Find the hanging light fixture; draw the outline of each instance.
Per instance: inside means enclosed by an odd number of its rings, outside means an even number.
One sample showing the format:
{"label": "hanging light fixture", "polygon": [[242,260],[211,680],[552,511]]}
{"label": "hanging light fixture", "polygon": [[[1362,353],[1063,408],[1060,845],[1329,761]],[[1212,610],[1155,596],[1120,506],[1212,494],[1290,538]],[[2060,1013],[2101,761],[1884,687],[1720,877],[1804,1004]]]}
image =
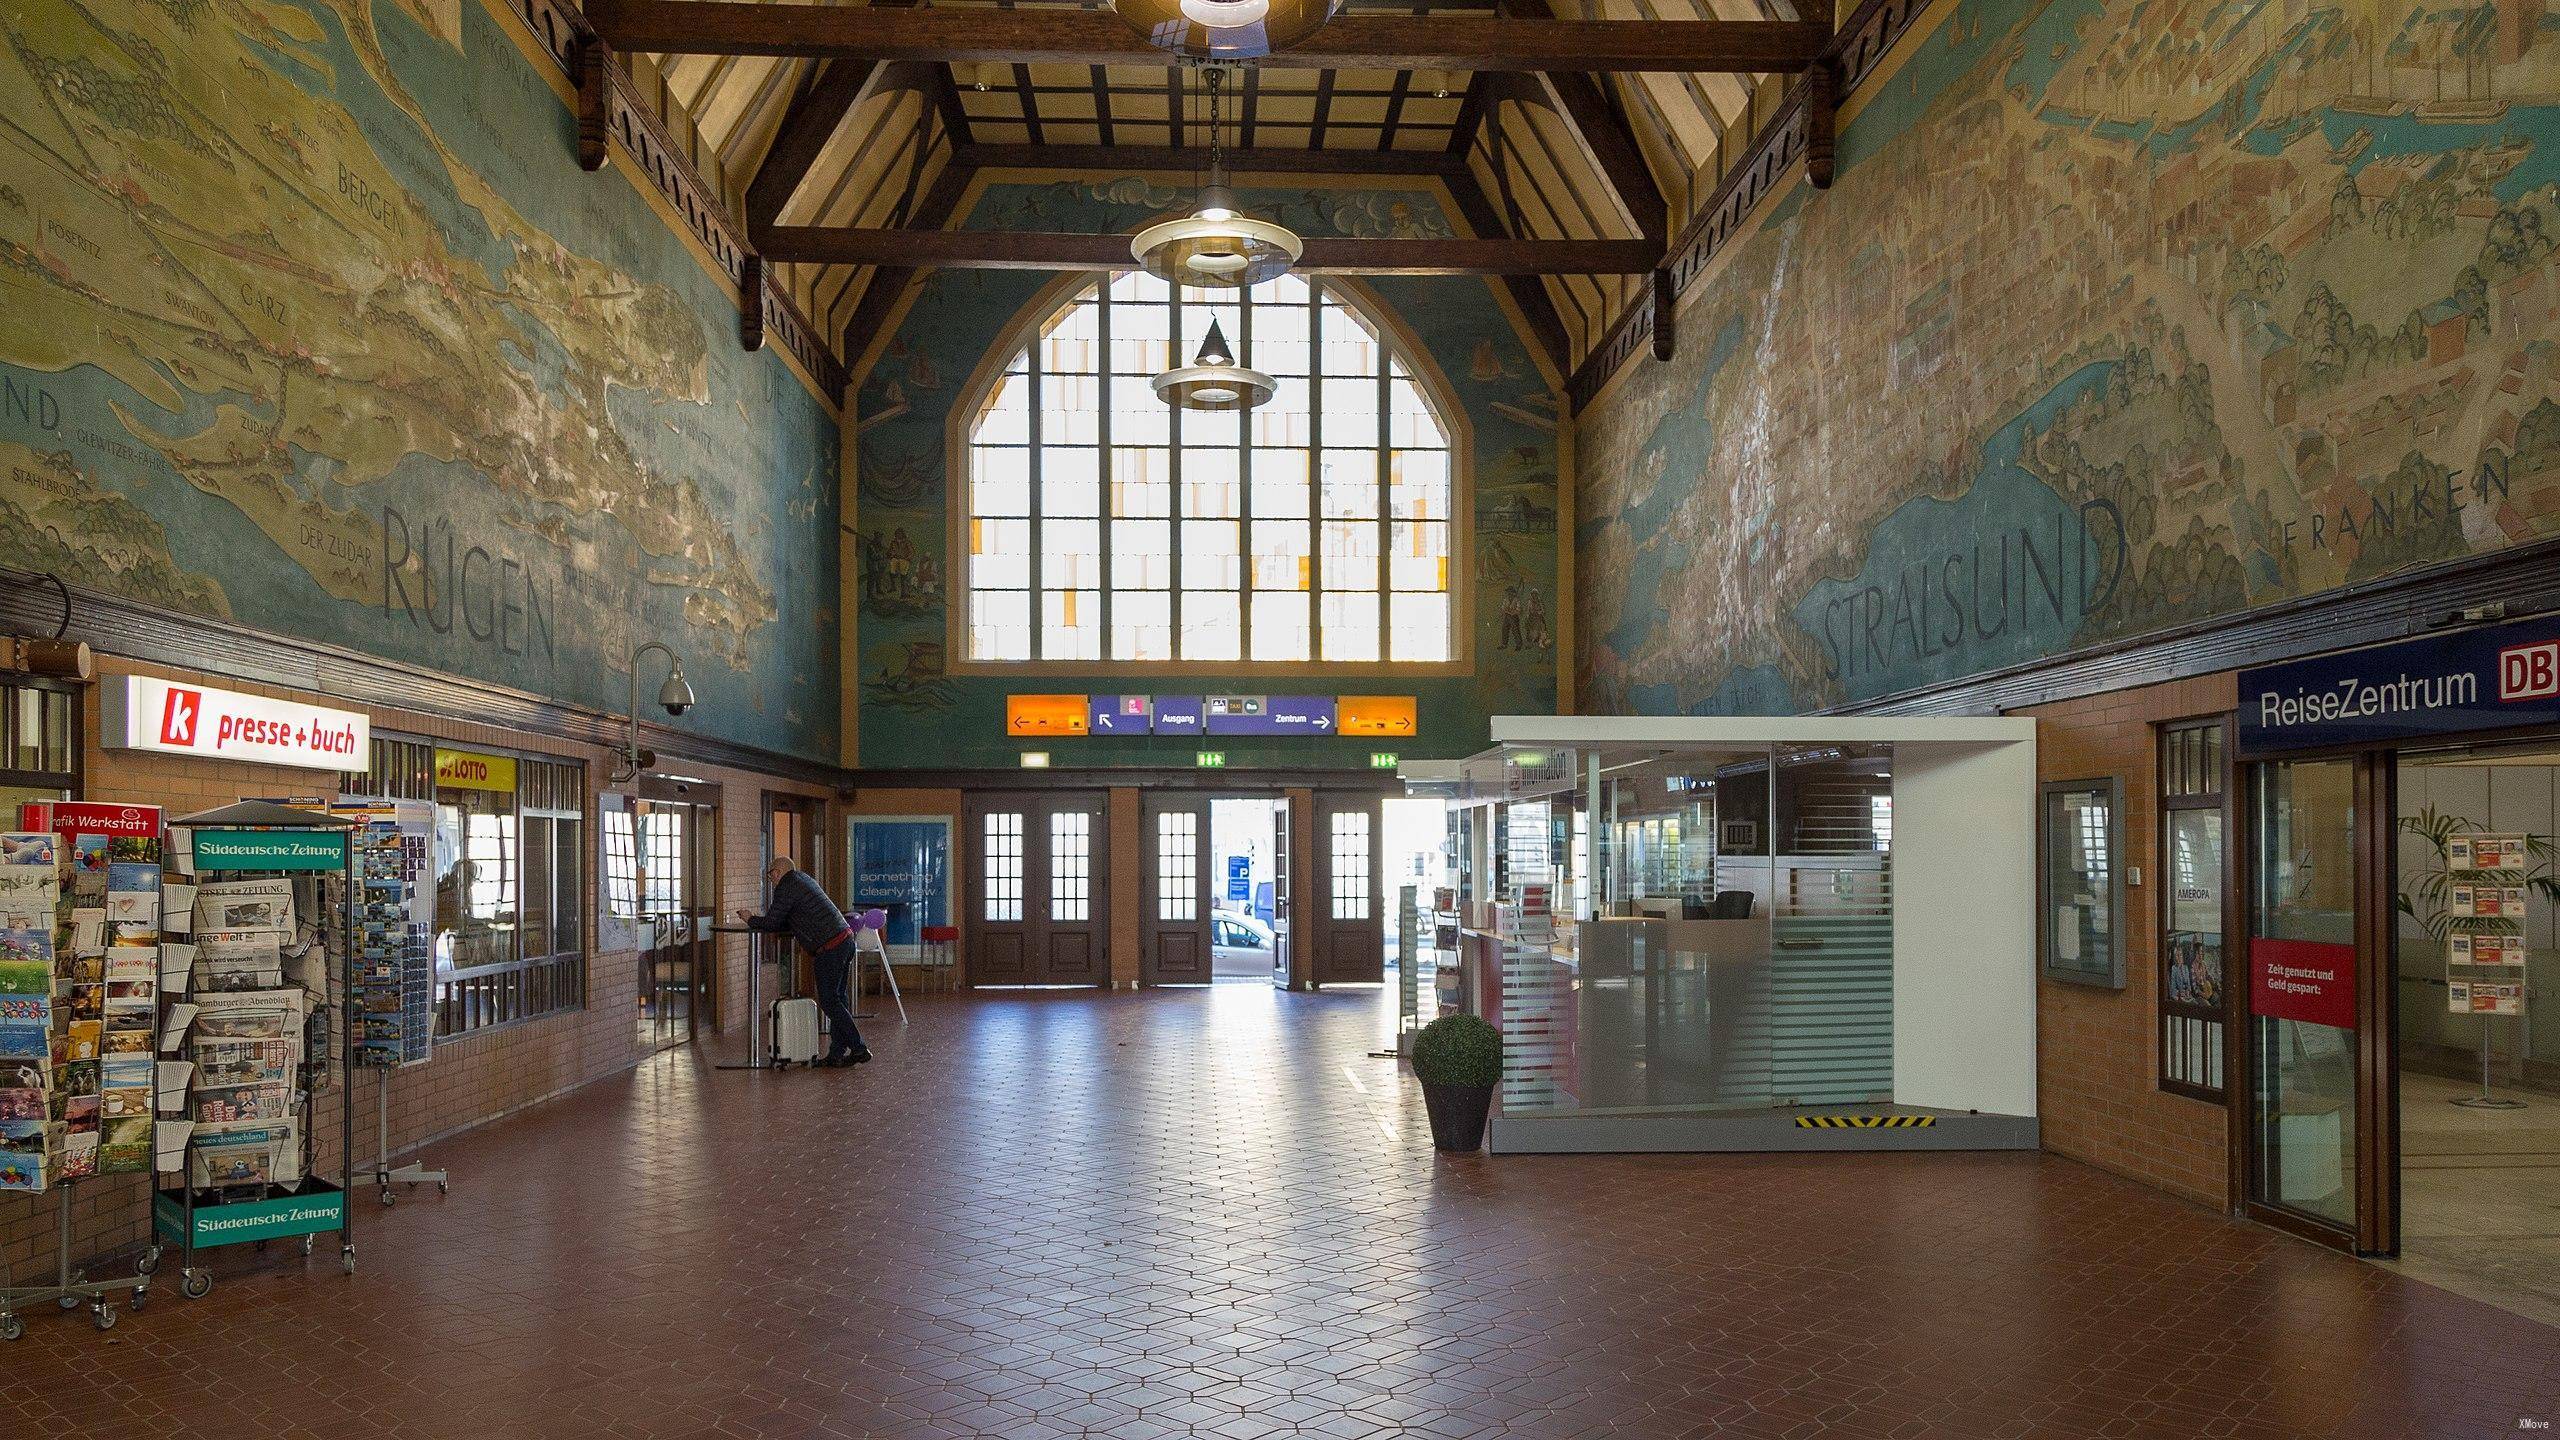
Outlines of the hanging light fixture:
{"label": "hanging light fixture", "polygon": [[1152,381],[1156,394],[1170,406],[1201,411],[1249,410],[1271,399],[1277,384],[1268,374],[1238,364],[1217,321],[1213,319],[1201,346],[1190,365],[1165,372]]}
{"label": "hanging light fixture", "polygon": [[1282,225],[1243,216],[1226,184],[1223,163],[1222,98],[1224,70],[1212,67],[1206,73],[1212,150],[1209,178],[1193,214],[1147,227],[1132,237],[1132,255],[1146,272],[1175,286],[1240,289],[1283,274],[1304,251],[1300,238]]}
{"label": "hanging light fixture", "polygon": [[1305,38],[1330,19],[1342,0],[1112,0],[1115,11],[1153,46],[1197,59],[1227,60],[1259,58]]}

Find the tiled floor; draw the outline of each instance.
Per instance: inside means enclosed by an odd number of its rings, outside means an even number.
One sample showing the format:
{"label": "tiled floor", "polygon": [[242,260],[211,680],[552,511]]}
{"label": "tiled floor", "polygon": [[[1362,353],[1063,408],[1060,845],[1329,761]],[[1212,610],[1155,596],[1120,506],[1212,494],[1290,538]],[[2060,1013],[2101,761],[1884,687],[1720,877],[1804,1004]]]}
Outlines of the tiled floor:
{"label": "tiled floor", "polygon": [[2479,1093],[2480,1086],[2404,1070],[2401,1095],[2402,1239],[2401,1272],[2546,1322],[2560,1325],[2560,1095],[2500,1088],[2497,1095],[2525,1102],[2521,1109],[2477,1109],[2451,1104],[2456,1098]]}
{"label": "tiled floor", "polygon": [[991,1436],[1676,1437],[2333,1437],[2517,1435],[2520,1419],[2560,1418],[2560,1332],[2040,1155],[1434,1159],[1413,1089],[1367,1052],[1383,1032],[1374,995],[1289,996],[1233,985],[1211,992],[912,999],[913,1026],[871,1025],[878,1064],[853,1072],[721,1074],[680,1053],[435,1150],[457,1188],[363,1215],[361,1274],[342,1278],[332,1259],[226,1272],[205,1301],[164,1297],[105,1336],[50,1314],[0,1355],[0,1434],[107,1436]]}

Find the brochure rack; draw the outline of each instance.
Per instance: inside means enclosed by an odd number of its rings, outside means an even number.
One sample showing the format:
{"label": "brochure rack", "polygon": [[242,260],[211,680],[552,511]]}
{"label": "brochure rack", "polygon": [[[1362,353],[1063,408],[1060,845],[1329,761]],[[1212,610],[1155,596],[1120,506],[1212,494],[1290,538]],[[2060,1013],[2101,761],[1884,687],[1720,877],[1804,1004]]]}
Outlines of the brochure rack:
{"label": "brochure rack", "polygon": [[2450,1103],[2467,1108],[2501,1110],[2524,1108],[2526,1102],[2494,1093],[2491,1027],[2498,1016],[2522,1016],[2526,997],[2524,921],[2531,867],[2529,835],[2461,832],[2447,837],[2447,992],[2451,1012],[2479,1017],[2480,1092],[2455,1099]]}
{"label": "brochure rack", "polygon": [[[198,1123],[172,1155],[164,1152],[162,1188],[154,1203],[154,1244],[145,1256],[145,1273],[157,1268],[167,1244],[180,1248],[181,1293],[195,1299],[209,1292],[213,1277],[194,1263],[197,1249],[299,1236],[307,1256],[318,1233],[338,1232],[344,1271],[356,1269],[350,1194],[354,1179],[352,1044],[360,1022],[350,951],[342,946],[321,962],[321,1001],[304,1010],[290,1103],[294,1132],[269,1152],[270,1168],[256,1164],[256,1145],[240,1146],[235,1134],[207,1136],[198,1101]],[[259,801],[244,802],[172,821],[171,861],[201,884],[249,880],[290,881],[335,875],[345,880],[338,922],[361,934],[359,865],[353,823],[331,815]],[[206,1029],[208,1012],[219,1014],[223,991],[199,991],[202,962],[163,990],[163,1050],[189,1043],[250,1048],[276,1043],[257,1030]],[[334,1071],[340,1109],[339,1173],[334,1183],[315,1174],[318,1097]],[[200,956],[208,941],[201,923],[195,935]],[[211,1077],[199,1070],[191,1081],[200,1090]],[[249,993],[300,994],[289,986]]]}
{"label": "brochure rack", "polygon": [[376,1142],[370,1175],[383,1206],[395,1204],[394,1186],[436,1185],[440,1194],[449,1194],[448,1172],[415,1160],[393,1165],[388,1111],[392,1069],[425,1063],[431,1057],[433,1040],[432,886],[428,878],[434,827],[433,807],[424,801],[341,795],[329,812],[358,826],[351,837],[359,889],[353,908],[330,928],[331,943],[352,976],[350,1014],[355,1025],[350,1043],[354,1065],[375,1071]]}
{"label": "brochure rack", "polygon": [[7,1151],[0,1189],[55,1191],[57,1227],[54,1273],[50,1284],[20,1285],[16,1274],[0,1274],[0,1341],[23,1335],[19,1307],[51,1300],[67,1311],[87,1306],[100,1331],[117,1323],[116,1297],[128,1292],[137,1311],[148,1297],[147,1269],[95,1278],[73,1264],[73,1188],[97,1176],[148,1171],[153,1155],[155,988],[163,972],[160,811],[151,806],[40,801],[29,804],[18,818],[26,828],[0,836],[0,1024],[7,1029],[0,1079],[0,1143]]}

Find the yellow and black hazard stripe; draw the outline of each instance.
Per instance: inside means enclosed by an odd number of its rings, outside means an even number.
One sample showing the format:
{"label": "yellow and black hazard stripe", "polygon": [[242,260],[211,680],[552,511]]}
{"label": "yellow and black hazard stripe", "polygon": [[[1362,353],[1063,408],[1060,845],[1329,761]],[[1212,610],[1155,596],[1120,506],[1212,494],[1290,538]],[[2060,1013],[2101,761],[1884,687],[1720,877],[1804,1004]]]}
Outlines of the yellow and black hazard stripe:
{"label": "yellow and black hazard stripe", "polygon": [[1800,1128],[1865,1129],[1932,1128],[1936,1117],[1925,1115],[1822,1115],[1795,1117],[1795,1125]]}

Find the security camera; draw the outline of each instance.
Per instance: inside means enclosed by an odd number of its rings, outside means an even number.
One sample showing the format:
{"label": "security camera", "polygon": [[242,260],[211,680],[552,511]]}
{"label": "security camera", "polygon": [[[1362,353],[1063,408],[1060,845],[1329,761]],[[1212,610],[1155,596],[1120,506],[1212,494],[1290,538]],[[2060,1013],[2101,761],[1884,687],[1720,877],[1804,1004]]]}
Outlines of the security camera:
{"label": "security camera", "polygon": [[661,687],[658,698],[661,706],[672,717],[680,717],[695,704],[695,696],[681,669],[676,668]]}

